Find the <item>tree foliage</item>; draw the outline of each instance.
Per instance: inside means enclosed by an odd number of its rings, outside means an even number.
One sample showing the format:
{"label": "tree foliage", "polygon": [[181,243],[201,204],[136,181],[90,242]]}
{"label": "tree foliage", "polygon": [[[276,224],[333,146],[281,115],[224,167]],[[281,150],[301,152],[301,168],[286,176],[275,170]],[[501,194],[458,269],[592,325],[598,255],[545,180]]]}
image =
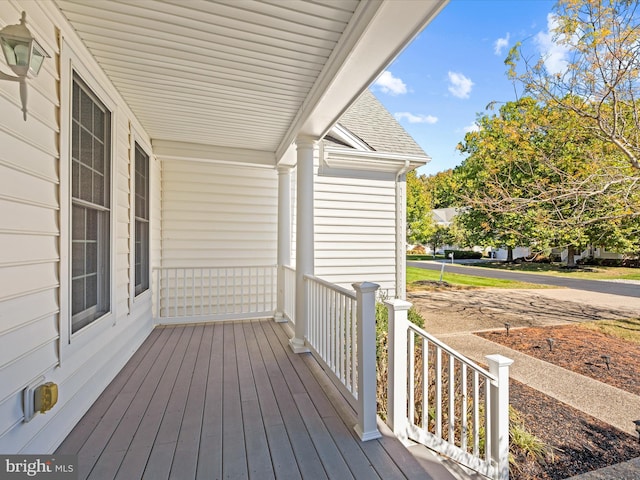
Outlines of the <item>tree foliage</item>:
{"label": "tree foliage", "polygon": [[431,199],[431,207],[434,209],[446,208],[459,206],[459,202],[458,191],[460,186],[458,180],[455,170],[450,169],[427,177],[423,177],[423,181]]}
{"label": "tree foliage", "polygon": [[[548,105],[556,105],[575,113],[583,119],[585,132],[613,145],[622,153],[633,168],[640,169],[640,9],[637,0],[560,0],[555,7],[552,32],[556,48],[553,55],[540,56],[528,53],[523,44],[518,44],[511,50],[506,62],[509,68],[509,75],[523,83],[527,94]],[[562,58],[558,58],[558,52],[565,54]]]}
{"label": "tree foliage", "polygon": [[536,100],[526,97],[516,102],[509,102],[501,108],[498,115],[484,116],[479,119],[480,131],[468,133],[460,147],[469,156],[458,170],[464,185],[461,192],[463,202],[468,208],[459,220],[477,240],[509,247],[535,245],[541,250],[553,246],[573,248],[592,244],[618,248],[627,248],[635,221],[640,213],[640,179],[621,153],[615,146],[592,135],[583,118],[571,110],[539,104]]}
{"label": "tree foliage", "polygon": [[418,176],[415,171],[410,171],[407,175],[406,181],[407,187],[407,211],[406,215],[407,235],[407,242],[413,244],[425,244],[434,231],[436,227],[431,213],[432,207],[431,197],[426,187],[422,177]]}

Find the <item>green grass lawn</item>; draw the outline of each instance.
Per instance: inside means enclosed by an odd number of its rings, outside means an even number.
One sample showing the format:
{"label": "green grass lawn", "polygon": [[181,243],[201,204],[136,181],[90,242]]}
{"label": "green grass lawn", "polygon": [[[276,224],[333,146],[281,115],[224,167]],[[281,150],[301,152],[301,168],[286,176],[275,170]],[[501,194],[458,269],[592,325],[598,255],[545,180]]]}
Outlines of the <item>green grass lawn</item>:
{"label": "green grass lawn", "polygon": [[[486,278],[470,275],[457,274],[448,272],[445,267],[443,281],[455,286],[478,287],[507,288],[528,288],[547,288],[546,286],[516,281]],[[439,281],[440,277],[440,271],[422,269],[414,267],[407,267],[407,284],[410,289],[417,281]]]}
{"label": "green grass lawn", "polygon": [[581,325],[587,328],[601,332],[605,334],[611,335],[640,345],[640,319],[626,319],[624,320],[610,320],[591,322],[587,322]]}
{"label": "green grass lawn", "polygon": [[577,269],[573,270],[567,269],[562,269],[562,264],[557,263],[549,264],[529,263],[513,264],[509,264],[502,262],[485,262],[487,263],[476,264],[478,267],[499,269],[525,273],[530,273],[545,274],[553,276],[598,280],[599,279],[617,279],[640,280],[640,270],[636,268],[615,267],[593,266],[585,266],[584,269]]}

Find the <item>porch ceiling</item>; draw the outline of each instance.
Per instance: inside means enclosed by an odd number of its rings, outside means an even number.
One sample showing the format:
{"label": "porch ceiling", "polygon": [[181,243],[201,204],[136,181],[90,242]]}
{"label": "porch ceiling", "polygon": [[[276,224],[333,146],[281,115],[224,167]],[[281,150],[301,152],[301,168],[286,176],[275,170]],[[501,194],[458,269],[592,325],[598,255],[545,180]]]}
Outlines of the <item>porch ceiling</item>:
{"label": "porch ceiling", "polygon": [[114,1],[92,0],[54,0],[155,142],[170,150],[171,142],[179,142],[213,161],[220,150],[230,157],[235,149],[242,153],[238,161],[246,161],[247,150],[256,150],[261,163],[276,163],[299,133],[319,137],[327,131],[351,103],[445,4],[447,0],[362,0],[266,0],[262,1],[244,0],[130,0]]}

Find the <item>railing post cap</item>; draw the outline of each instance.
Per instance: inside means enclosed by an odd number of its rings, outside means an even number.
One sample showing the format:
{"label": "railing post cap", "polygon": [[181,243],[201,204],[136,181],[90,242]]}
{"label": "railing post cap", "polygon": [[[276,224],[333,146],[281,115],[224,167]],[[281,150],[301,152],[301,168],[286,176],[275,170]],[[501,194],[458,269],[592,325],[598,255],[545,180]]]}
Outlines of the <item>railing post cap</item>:
{"label": "railing post cap", "polygon": [[515,362],[511,359],[502,355],[498,354],[491,354],[493,355],[488,355],[484,357],[490,362],[494,363],[498,366],[501,367],[505,366],[509,366]]}
{"label": "railing post cap", "polygon": [[356,291],[359,291],[365,293],[373,292],[377,290],[380,286],[381,285],[370,282],[361,282],[357,283],[353,283],[352,286]]}
{"label": "railing post cap", "polygon": [[391,299],[389,300],[385,300],[383,303],[389,307],[390,307],[395,311],[401,311],[408,310],[412,307],[412,303],[409,302],[405,300],[399,299]]}

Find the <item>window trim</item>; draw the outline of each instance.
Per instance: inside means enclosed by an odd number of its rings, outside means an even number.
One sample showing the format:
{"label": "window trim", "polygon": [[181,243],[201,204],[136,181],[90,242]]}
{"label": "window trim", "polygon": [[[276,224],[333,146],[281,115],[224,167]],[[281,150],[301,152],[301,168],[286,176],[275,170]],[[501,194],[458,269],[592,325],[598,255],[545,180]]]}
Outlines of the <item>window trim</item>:
{"label": "window trim", "polygon": [[[129,248],[130,253],[129,278],[129,314],[133,313],[137,303],[147,299],[151,294],[153,278],[152,273],[152,258],[151,251],[153,240],[152,227],[152,218],[153,203],[151,194],[153,182],[153,165],[154,159],[150,145],[134,126],[130,126],[129,161],[130,168],[129,185],[130,225]],[[148,198],[147,198],[149,213],[148,224],[149,222],[148,247],[148,274],[149,284],[148,288],[136,294],[135,275],[135,242],[136,238],[135,191],[135,160],[136,146],[142,150],[148,158]]]}
{"label": "window trim", "polygon": [[[117,317],[116,288],[116,216],[114,210],[117,188],[117,160],[116,149],[118,142],[117,133],[118,115],[117,104],[104,87],[104,80],[100,82],[93,72],[100,73],[92,63],[92,58],[86,57],[92,68],[88,68],[82,57],[76,53],[66,39],[62,38],[60,48],[60,156],[59,160],[60,168],[60,235],[59,240],[60,262],[60,273],[59,300],[60,304],[59,325],[59,360],[61,365],[78,352],[90,341],[98,338],[113,326]],[[74,74],[84,82],[94,95],[111,112],[110,133],[110,149],[111,153],[109,202],[111,211],[109,221],[110,233],[109,264],[110,268],[109,289],[109,311],[100,317],[76,332],[72,333],[71,282],[71,251],[72,247],[71,236],[72,187],[71,170],[72,93]]]}
{"label": "window trim", "polygon": [[[90,201],[84,198],[74,197],[73,187],[77,186],[78,190],[75,194],[82,196],[82,188],[86,183],[79,182],[75,184],[73,172],[73,167],[70,182],[72,187],[71,198],[71,206],[72,210],[77,207],[96,214],[95,237],[96,247],[96,304],[74,315],[73,308],[74,295],[73,288],[73,283],[76,278],[72,271],[70,291],[72,304],[71,313],[71,331],[73,335],[111,312],[112,308],[111,283],[113,272],[111,268],[111,258],[113,254],[111,228],[111,219],[114,213],[111,194],[113,153],[111,141],[112,127],[112,113],[93,92],[79,74],[72,72],[72,89],[77,86],[81,92],[88,96],[93,105],[97,105],[100,110],[104,109],[105,120],[109,122],[101,133],[105,135],[104,156],[108,162],[108,168],[103,171],[102,186],[103,196],[102,203],[95,203],[95,198]],[[96,192],[95,171],[90,167],[92,177],[89,184],[91,197],[95,197]],[[73,250],[74,242],[73,224],[74,214],[71,214],[71,244],[72,248],[71,259],[73,269],[74,254]],[[70,163],[74,167],[73,150],[74,131],[71,131],[72,147]],[[78,136],[87,128],[87,124],[79,123]],[[100,278],[105,275],[101,270],[101,266],[107,270],[106,280]],[[71,125],[76,125],[72,112],[71,117]],[[78,162],[79,174],[83,166],[82,162]],[[74,323],[80,324],[77,331],[73,331],[75,327]],[[95,121],[95,113],[91,114],[91,122]],[[73,106],[74,95],[72,90],[71,101]],[[83,258],[83,267],[86,263],[87,258]],[[92,138],[96,132],[90,132]],[[74,140],[81,142],[80,137]],[[83,236],[85,244],[87,238]],[[84,295],[86,301],[86,291]],[[103,309],[104,313],[100,314]]]}

